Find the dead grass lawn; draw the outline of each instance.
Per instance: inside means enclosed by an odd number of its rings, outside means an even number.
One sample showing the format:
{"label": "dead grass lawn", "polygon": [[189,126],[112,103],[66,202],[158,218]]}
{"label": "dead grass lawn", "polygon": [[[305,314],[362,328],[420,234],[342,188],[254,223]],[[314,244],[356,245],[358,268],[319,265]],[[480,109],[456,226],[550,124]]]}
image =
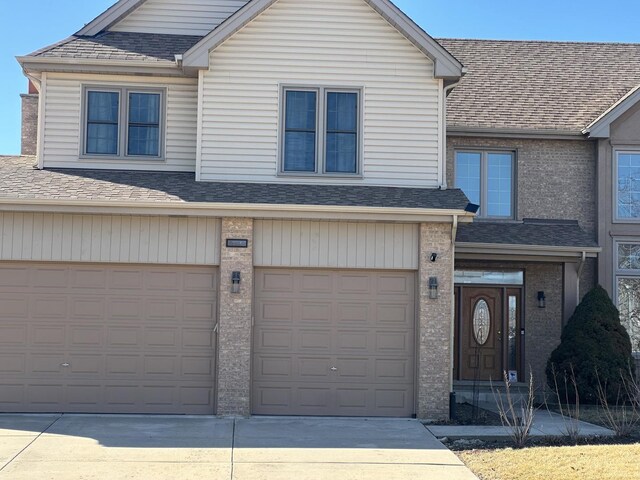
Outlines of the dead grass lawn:
{"label": "dead grass lawn", "polygon": [[457,452],[461,458],[473,472],[483,480],[623,480],[640,479],[640,443],[631,445],[582,446],[570,447],[550,447],[528,448],[520,450],[507,449],[491,451],[483,450]]}

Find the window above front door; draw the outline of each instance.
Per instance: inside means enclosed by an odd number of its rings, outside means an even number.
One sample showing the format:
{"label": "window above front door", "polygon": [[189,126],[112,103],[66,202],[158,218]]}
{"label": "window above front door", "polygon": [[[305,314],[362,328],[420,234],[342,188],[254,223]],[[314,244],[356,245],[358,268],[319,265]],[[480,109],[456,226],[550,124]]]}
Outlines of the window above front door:
{"label": "window above front door", "polygon": [[471,202],[480,206],[478,216],[482,218],[511,219],[515,217],[515,152],[506,151],[458,150],[455,154],[455,187],[462,189]]}

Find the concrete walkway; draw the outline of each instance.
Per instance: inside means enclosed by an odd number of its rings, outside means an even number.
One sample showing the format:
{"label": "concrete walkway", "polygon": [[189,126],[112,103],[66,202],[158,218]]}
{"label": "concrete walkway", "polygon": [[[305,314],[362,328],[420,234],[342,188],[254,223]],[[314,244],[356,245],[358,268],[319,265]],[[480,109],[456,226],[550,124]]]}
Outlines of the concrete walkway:
{"label": "concrete walkway", "polygon": [[317,480],[332,479],[351,480],[362,479],[407,480],[419,478],[435,478],[443,480],[477,480],[453,453],[446,448],[416,420],[276,418],[224,419],[208,417],[28,415],[0,415],[0,480],[38,479],[93,480],[145,479],[270,480]]}
{"label": "concrete walkway", "polygon": [[[504,440],[510,438],[510,434],[507,428],[500,426],[427,426],[428,430],[438,438],[447,438],[450,440],[471,439],[490,440]],[[565,436],[567,432],[567,427],[572,425],[566,424],[561,415],[543,410],[538,410],[535,415],[531,436],[535,438]],[[580,437],[609,436],[615,436],[614,432],[608,429],[582,421],[578,421],[579,433]]]}

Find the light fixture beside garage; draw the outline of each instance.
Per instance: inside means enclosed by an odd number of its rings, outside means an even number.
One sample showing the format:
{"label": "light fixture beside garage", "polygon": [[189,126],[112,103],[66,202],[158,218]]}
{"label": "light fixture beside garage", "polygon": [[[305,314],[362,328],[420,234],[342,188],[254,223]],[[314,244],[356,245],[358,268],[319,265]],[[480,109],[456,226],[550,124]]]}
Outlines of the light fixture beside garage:
{"label": "light fixture beside garage", "polygon": [[429,280],[429,298],[433,300],[438,299],[438,278],[436,277],[430,277]]}
{"label": "light fixture beside garage", "polygon": [[241,274],[242,273],[238,271],[234,271],[233,273],[232,271],[232,282],[231,293],[236,294],[240,293]]}

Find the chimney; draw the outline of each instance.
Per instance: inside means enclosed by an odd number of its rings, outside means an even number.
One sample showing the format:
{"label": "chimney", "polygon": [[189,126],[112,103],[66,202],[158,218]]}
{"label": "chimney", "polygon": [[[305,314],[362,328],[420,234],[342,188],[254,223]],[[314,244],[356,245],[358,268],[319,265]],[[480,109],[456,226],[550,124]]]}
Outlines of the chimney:
{"label": "chimney", "polygon": [[21,155],[36,155],[37,145],[38,115],[39,94],[33,83],[29,80],[29,88],[27,94],[21,94],[22,102],[22,121],[21,144]]}

